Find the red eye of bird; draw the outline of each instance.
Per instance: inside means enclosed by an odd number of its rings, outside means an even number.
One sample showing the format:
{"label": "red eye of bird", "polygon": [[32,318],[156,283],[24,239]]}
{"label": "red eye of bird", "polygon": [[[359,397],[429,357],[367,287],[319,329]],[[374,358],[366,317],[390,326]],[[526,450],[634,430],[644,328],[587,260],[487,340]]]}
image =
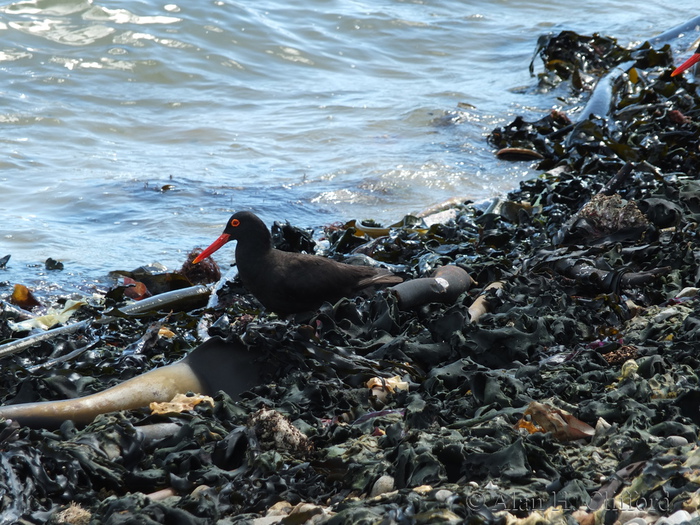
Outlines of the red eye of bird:
{"label": "red eye of bird", "polygon": [[230,223],[232,227],[236,227],[240,225],[240,220],[238,219],[232,219]]}

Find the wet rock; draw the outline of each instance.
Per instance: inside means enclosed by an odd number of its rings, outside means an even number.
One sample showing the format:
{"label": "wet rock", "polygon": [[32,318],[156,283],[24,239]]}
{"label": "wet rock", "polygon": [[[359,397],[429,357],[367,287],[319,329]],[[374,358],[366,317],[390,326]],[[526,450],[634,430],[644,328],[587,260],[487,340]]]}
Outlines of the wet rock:
{"label": "wet rock", "polygon": [[267,409],[262,409],[257,412],[252,414],[248,422],[248,426],[252,429],[256,436],[260,447],[264,450],[273,450],[284,451],[299,454],[304,454],[310,451],[312,446],[307,437],[291,424],[289,420],[280,413],[276,411]]}

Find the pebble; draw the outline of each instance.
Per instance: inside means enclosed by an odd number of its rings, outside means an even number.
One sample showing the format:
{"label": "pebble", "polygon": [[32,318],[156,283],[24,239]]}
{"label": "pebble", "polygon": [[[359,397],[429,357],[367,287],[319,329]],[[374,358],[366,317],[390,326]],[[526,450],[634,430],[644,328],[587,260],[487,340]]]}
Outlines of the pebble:
{"label": "pebble", "polygon": [[670,435],[664,439],[664,443],[671,447],[679,447],[687,445],[689,442],[685,437],[681,436],[674,435]]}
{"label": "pebble", "polygon": [[613,426],[604,419],[605,418],[599,417],[596,423],[595,429],[595,433],[596,435],[600,435],[608,430]]}
{"label": "pebble", "polygon": [[694,287],[686,287],[681,290],[676,297],[678,298],[693,297],[697,295],[698,295],[698,293],[699,289]]}
{"label": "pebble", "polygon": [[444,489],[439,489],[435,494],[435,498],[437,501],[444,502],[451,498],[454,494],[452,491]]}
{"label": "pebble", "polygon": [[390,492],[394,490],[394,477],[387,475],[381,475],[375,482],[370,492],[370,497],[375,497],[385,493]]}
{"label": "pebble", "polygon": [[656,523],[656,525],[677,525],[691,520],[691,514],[684,510],[679,510],[670,515],[670,516],[659,519]]}
{"label": "pebble", "polygon": [[644,518],[640,517],[635,517],[631,519],[627,520],[621,515],[618,519],[621,524],[628,525],[648,525],[648,523]]}

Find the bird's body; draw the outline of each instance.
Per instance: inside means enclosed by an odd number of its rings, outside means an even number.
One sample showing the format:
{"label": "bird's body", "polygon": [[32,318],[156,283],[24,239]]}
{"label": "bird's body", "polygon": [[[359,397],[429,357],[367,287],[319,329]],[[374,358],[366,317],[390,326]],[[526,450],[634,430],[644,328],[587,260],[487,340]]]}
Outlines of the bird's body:
{"label": "bird's body", "polygon": [[194,262],[200,261],[231,240],[237,240],[236,262],[241,280],[246,289],[267,309],[280,314],[286,314],[316,309],[325,301],[334,302],[343,297],[353,296],[365,288],[376,285],[395,284],[403,280],[386,269],[363,266],[353,266],[319,256],[281,251],[274,248],[271,235],[265,224],[252,212],[238,212],[230,218],[222,235],[210,246],[202,252]]}

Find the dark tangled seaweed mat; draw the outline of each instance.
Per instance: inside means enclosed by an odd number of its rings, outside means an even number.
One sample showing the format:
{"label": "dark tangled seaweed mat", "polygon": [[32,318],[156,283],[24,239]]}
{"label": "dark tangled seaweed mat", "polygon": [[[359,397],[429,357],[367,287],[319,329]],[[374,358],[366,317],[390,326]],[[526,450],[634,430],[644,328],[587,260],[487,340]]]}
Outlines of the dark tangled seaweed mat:
{"label": "dark tangled seaweed mat", "polygon": [[[574,124],[558,112],[532,123],[520,118],[493,133],[490,140],[499,147],[531,147],[545,156],[540,167],[549,171],[508,195],[508,205],[482,211],[465,203],[451,222],[426,228],[400,228],[375,241],[354,235],[354,227],[327,229],[330,256],[359,251],[415,277],[447,263],[464,267],[480,285],[450,305],[428,304],[411,311],[400,311],[393,296],[383,291],[369,299],[346,299],[289,321],[258,313],[254,301],[244,295],[224,309],[122,319],[3,361],[4,402],[69,397],[97,391],[156,366],[172,362],[196,344],[195,328],[202,313],[216,318],[208,333],[241,340],[269,365],[269,380],[245,393],[238,403],[219,393],[213,407],[202,406],[182,415],[156,416],[143,411],[103,415],[82,430],[68,422],[56,433],[3,424],[0,436],[0,520],[43,523],[71,501],[91,511],[93,523],[249,523],[280,502],[312,504],[283,522],[304,522],[313,516],[325,523],[506,523],[505,510],[517,518],[535,514],[544,522],[569,522],[581,505],[608,524],[623,516],[620,503],[638,511],[668,514],[683,507],[693,512],[699,499],[695,443],[700,427],[699,381],[700,307],[692,289],[676,299],[683,287],[698,287],[697,109],[700,105],[695,84],[670,78],[671,54],[645,46],[623,50],[612,40],[566,33],[539,42],[548,84],[609,70],[633,59],[633,68],[613,79],[610,114],[587,117]],[[547,400],[593,425],[605,419],[592,441],[559,442],[550,434],[524,432],[513,427],[532,400]],[[260,436],[250,417],[266,407],[286,415],[311,441],[304,449],[276,448]],[[592,199],[616,194],[639,210],[634,228],[601,227],[601,217],[581,210]],[[410,386],[378,402],[364,385],[371,376],[401,376]],[[275,240],[289,249],[310,249],[309,233],[277,224]],[[26,371],[29,364],[89,343],[91,348],[72,362]],[[146,441],[134,426],[175,421],[179,430],[158,442]],[[472,323],[468,308],[487,284],[498,279],[504,286],[487,292],[491,311]],[[135,343],[150,324],[166,324],[176,335]],[[396,490],[379,494],[374,485],[388,478]],[[172,497],[158,500],[154,492],[171,488]]]}

